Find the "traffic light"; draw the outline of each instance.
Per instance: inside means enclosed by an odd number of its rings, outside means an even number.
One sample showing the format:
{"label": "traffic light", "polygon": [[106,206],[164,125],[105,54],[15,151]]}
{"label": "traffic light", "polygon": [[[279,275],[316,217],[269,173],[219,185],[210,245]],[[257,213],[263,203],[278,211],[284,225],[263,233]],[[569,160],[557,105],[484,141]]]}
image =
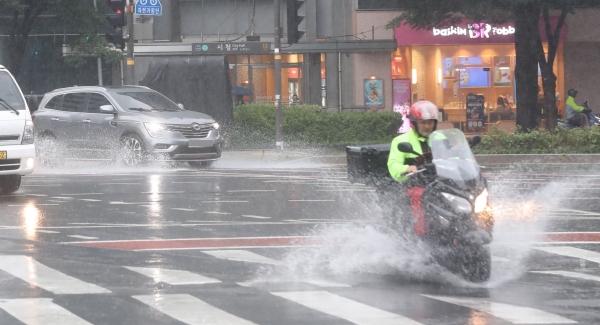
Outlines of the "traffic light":
{"label": "traffic light", "polygon": [[115,13],[110,14],[106,15],[106,19],[114,30],[113,32],[106,34],[107,40],[118,48],[122,50],[125,48],[125,41],[123,35],[123,29],[126,25],[125,14],[125,0],[106,0],[108,5]]}
{"label": "traffic light", "polygon": [[287,26],[288,44],[298,43],[299,40],[306,32],[298,27],[302,22],[304,20],[305,16],[299,12],[305,1],[303,0],[287,0]]}

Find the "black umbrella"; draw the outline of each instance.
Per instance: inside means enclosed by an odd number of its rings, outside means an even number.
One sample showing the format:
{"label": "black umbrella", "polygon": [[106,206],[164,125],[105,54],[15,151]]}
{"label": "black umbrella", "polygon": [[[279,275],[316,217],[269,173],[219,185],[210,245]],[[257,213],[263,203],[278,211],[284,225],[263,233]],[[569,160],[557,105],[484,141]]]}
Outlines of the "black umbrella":
{"label": "black umbrella", "polygon": [[252,93],[249,89],[237,86],[233,86],[232,89],[232,94],[235,95],[251,95]]}

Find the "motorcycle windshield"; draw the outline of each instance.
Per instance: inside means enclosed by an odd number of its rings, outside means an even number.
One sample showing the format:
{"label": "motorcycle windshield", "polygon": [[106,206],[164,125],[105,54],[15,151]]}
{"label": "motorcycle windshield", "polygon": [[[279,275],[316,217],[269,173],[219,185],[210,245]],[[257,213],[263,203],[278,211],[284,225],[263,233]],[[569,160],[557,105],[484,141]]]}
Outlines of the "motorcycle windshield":
{"label": "motorcycle windshield", "polygon": [[430,137],[431,141],[431,152],[438,177],[452,180],[458,185],[464,187],[466,182],[474,181],[476,182],[479,180],[480,170],[464,134],[459,129],[448,129],[433,132]]}

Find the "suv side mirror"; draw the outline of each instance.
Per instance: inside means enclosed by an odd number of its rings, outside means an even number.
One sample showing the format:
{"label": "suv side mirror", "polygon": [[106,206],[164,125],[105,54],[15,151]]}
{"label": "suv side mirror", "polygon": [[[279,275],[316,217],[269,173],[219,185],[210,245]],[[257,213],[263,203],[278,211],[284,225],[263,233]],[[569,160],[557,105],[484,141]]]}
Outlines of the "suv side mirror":
{"label": "suv side mirror", "polygon": [[481,136],[477,135],[473,135],[469,140],[469,144],[471,148],[475,147],[477,145],[481,142]]}
{"label": "suv side mirror", "polygon": [[178,103],[177,106],[183,110],[184,109],[184,105],[182,103]]}
{"label": "suv side mirror", "polygon": [[112,113],[116,113],[116,112],[115,108],[111,105],[103,105],[99,107],[101,113],[105,113],[107,114]]}

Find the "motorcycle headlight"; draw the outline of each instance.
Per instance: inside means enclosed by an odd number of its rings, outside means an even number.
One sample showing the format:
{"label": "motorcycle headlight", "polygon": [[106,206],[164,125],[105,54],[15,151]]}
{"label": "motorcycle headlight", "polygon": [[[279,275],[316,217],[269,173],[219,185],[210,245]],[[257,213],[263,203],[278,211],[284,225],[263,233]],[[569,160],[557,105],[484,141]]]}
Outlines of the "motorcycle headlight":
{"label": "motorcycle headlight", "polygon": [[215,121],[212,125],[213,129],[218,130],[220,127],[220,125],[216,122]]}
{"label": "motorcycle headlight", "polygon": [[167,130],[163,125],[154,123],[144,123],[144,125],[147,131],[151,137],[160,138],[164,138],[164,134]]}
{"label": "motorcycle headlight", "polygon": [[480,213],[484,211],[487,205],[488,201],[488,193],[487,189],[483,189],[485,190],[477,197],[475,201],[474,208],[475,213]]}
{"label": "motorcycle headlight", "polygon": [[34,142],[34,125],[32,121],[26,121],[22,139],[22,144],[33,144]]}
{"label": "motorcycle headlight", "polygon": [[467,200],[463,198],[447,193],[442,192],[442,194],[449,202],[452,206],[457,211],[461,213],[470,213],[474,210],[473,209],[470,202]]}

